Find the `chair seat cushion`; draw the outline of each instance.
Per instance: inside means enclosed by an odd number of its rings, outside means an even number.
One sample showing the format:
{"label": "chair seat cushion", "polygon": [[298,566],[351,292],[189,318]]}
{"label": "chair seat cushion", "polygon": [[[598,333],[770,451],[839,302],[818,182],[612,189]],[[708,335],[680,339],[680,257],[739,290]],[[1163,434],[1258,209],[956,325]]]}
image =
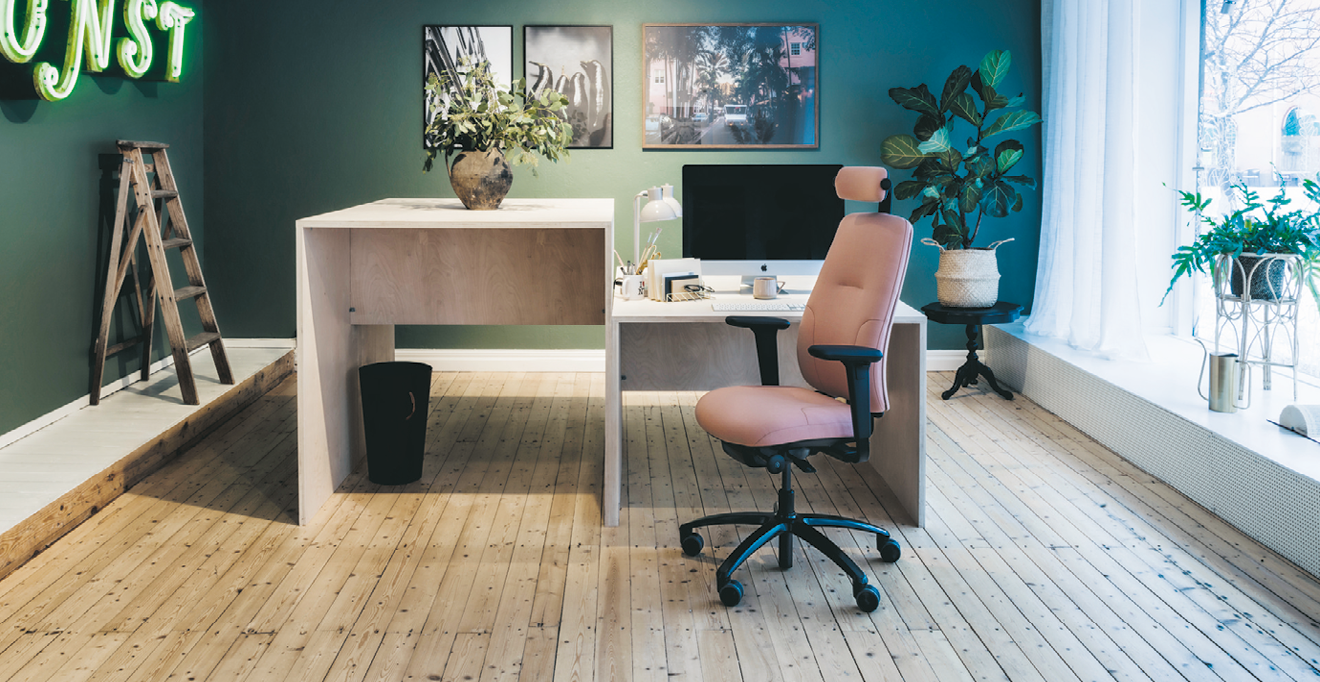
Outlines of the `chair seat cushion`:
{"label": "chair seat cushion", "polygon": [[698,401],[695,412],[699,425],[709,433],[722,441],[753,447],[764,447],[810,440],[853,437],[849,405],[806,388],[775,386],[734,386],[710,391]]}

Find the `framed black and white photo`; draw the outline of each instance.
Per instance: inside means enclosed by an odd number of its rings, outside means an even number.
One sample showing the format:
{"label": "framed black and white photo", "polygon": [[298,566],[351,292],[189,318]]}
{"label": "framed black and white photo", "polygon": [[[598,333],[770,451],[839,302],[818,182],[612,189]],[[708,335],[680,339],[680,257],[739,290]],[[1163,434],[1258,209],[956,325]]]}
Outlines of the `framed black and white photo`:
{"label": "framed black and white photo", "polygon": [[529,95],[535,95],[544,90],[554,90],[566,96],[570,103],[563,114],[573,127],[573,138],[568,148],[613,148],[613,100],[612,26],[576,26],[524,26],[524,71]]}
{"label": "framed black and white photo", "polygon": [[764,148],[818,149],[819,53],[819,25],[750,23],[746,24],[643,24],[642,148],[680,148],[699,149]]}
{"label": "framed black and white photo", "polygon": [[425,85],[432,73],[438,77],[448,74],[452,80],[458,77],[464,58],[470,59],[472,63],[488,62],[496,82],[509,89],[513,82],[512,26],[455,26],[425,25],[423,29],[423,49],[424,69],[423,74],[424,128],[432,122],[434,105],[448,100],[448,93],[440,92],[431,100],[425,94]]}

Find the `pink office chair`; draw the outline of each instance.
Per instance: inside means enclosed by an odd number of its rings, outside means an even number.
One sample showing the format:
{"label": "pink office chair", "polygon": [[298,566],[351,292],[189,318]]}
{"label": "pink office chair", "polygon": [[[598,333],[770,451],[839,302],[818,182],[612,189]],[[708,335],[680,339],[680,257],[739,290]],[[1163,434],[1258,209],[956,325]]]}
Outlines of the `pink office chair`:
{"label": "pink office chair", "polygon": [[[727,524],[752,524],[760,526],[736,547],[716,571],[720,600],[727,606],[738,605],[743,595],[742,584],[730,577],[751,555],[775,537],[779,537],[778,565],[786,569],[793,565],[793,537],[798,536],[830,558],[850,576],[857,606],[868,613],[879,606],[879,593],[858,565],[816,528],[839,527],[875,533],[882,561],[897,561],[902,550],[887,531],[866,522],[830,515],[795,513],[791,479],[792,466],[814,473],[806,457],[819,451],[850,464],[868,461],[872,419],[888,409],[884,356],[910,253],[914,229],[906,219],[884,213],[854,213],[843,218],[802,316],[796,353],[803,377],[816,389],[779,386],[774,334],[789,327],[789,321],[774,317],[729,316],[728,324],[754,331],[763,385],[721,388],[707,393],[696,405],[696,417],[702,428],[722,441],[725,452],[745,465],[783,474],[775,512],[720,513],[680,525],[681,548],[691,557],[700,553],[705,543],[696,528]],[[890,186],[883,167],[844,167],[835,178],[838,195],[847,200],[880,202]]]}

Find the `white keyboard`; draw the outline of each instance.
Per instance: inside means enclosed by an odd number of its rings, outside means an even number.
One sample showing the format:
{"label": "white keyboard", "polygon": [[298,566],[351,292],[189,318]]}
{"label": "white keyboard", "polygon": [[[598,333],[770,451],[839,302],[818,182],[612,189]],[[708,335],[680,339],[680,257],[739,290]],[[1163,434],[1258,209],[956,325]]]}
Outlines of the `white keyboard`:
{"label": "white keyboard", "polygon": [[718,312],[776,311],[801,311],[805,309],[805,303],[797,303],[768,300],[757,300],[755,301],[723,302],[712,302],[712,310]]}

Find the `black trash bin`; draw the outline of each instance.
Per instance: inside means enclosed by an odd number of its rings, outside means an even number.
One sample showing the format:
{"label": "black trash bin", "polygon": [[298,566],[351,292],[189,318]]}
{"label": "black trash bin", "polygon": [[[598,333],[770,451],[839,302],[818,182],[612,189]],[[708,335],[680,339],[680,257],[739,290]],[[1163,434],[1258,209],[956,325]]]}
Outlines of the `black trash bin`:
{"label": "black trash bin", "polygon": [[359,372],[369,476],[371,482],[383,485],[399,485],[414,482],[421,479],[432,368],[427,364],[411,362],[383,362],[361,366]]}

